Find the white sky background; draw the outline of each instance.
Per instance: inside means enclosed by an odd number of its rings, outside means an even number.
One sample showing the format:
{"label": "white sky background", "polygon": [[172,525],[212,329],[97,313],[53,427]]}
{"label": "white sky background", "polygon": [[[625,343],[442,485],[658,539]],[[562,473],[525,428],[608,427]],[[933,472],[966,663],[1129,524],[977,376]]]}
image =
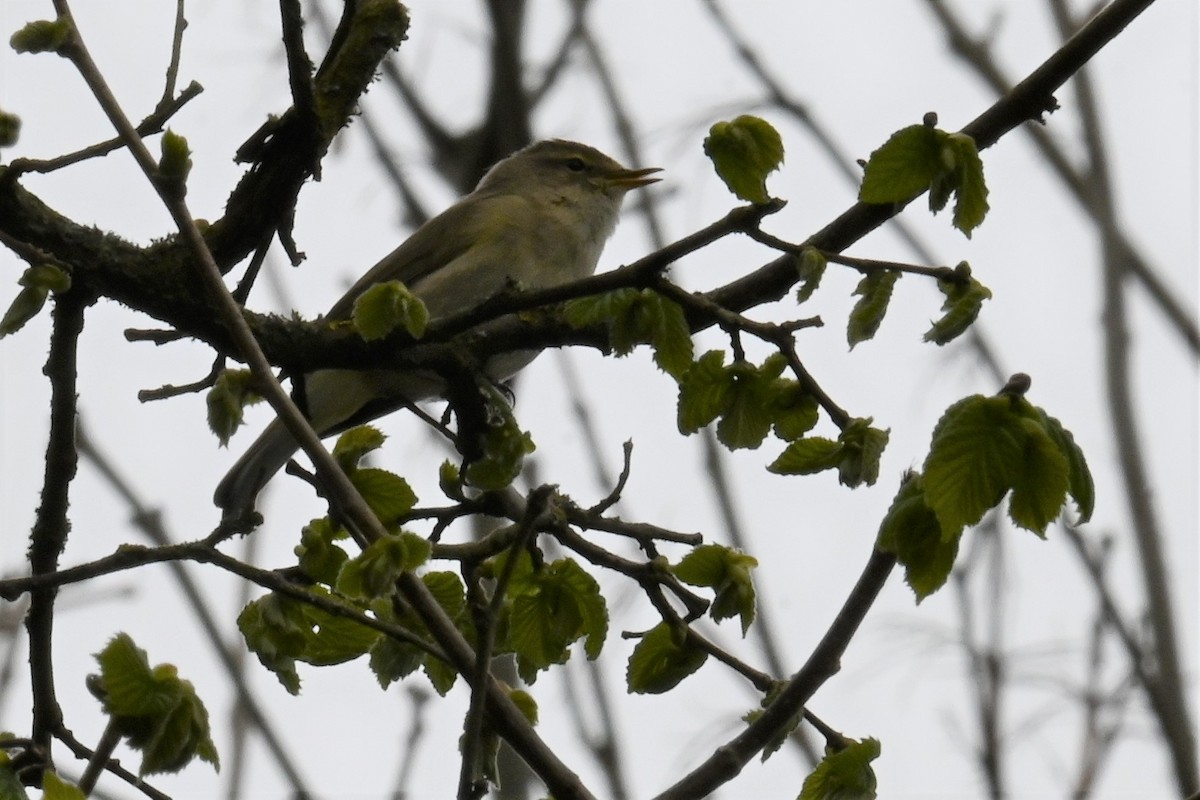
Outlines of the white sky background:
{"label": "white sky background", "polygon": [[[941,410],[962,396],[999,389],[974,363],[965,341],[940,349],[919,341],[942,302],[934,287],[911,276],[901,281],[878,337],[847,354],[844,330],[856,276],[831,267],[820,293],[794,316],[822,315],[827,327],[800,333],[800,355],[839,404],[892,430],[878,485],[847,491],[831,475],[783,479],[762,470],[781,446],[730,456],[766,602],[792,669],[802,664],[856,578],[904,469],[921,464]],[[980,319],[1007,370],[1032,374],[1031,398],[1074,431],[1097,477],[1097,512],[1088,534],[1116,536],[1115,584],[1128,612],[1142,597],[1102,394],[1097,243],[1092,230],[1019,132],[984,153],[992,212],[970,242],[916,203],[903,215],[950,265],[965,258],[995,295]],[[770,2],[736,3],[736,23],[774,72],[855,157],[865,157],[894,131],[935,109],[945,129],[959,129],[993,100],[956,60],[951,60],[923,2]],[[897,571],[832,681],[815,696],[812,709],[845,735],[881,738],[880,795],[903,798],[982,796],[969,754],[975,741],[949,589],[915,607]],[[1160,0],[1093,62],[1124,230],[1191,310],[1197,308],[1196,8],[1183,0]],[[599,0],[589,15],[644,138],[645,165],[666,168],[659,192],[668,238],[675,239],[717,219],[735,203],[700,152],[709,124],[753,109],[758,94],[705,14],[692,5]],[[226,452],[207,431],[201,395],[140,406],[137,390],[197,380],[212,362],[205,346],[126,344],[122,331],[154,322],[104,301],[90,311],[81,347],[80,404],[92,434],[181,540],[203,537],[218,520],[210,490],[270,414],[260,409]],[[1003,536],[1013,588],[1005,630],[1018,682],[1006,718],[1012,749],[1010,787],[1015,798],[1061,797],[1074,776],[1079,725],[1070,696],[1082,673],[1093,600],[1068,544],[1052,529],[1046,542],[1012,529]],[[242,169],[230,156],[263,119],[289,104],[275,3],[192,3],[179,82],[198,80],[207,90],[171,122],[195,151],[188,201],[197,217],[216,218]],[[642,353],[618,362],[580,351],[567,355],[584,380],[611,470],[619,466],[621,441],[634,439],[634,465],[621,516],[721,538],[697,443],[674,431],[674,386]],[[1197,390],[1195,364],[1139,292],[1130,307],[1141,428],[1169,558],[1186,671],[1194,688],[1197,660]],[[410,715],[402,687],[382,695],[363,664],[301,671],[305,692],[294,699],[254,663],[257,695],[303,760],[305,778],[323,796],[376,798],[391,786]],[[165,569],[148,568],[63,593],[58,621],[59,694],[76,735],[93,741],[103,724],[82,684],[93,654],[120,629],[196,683],[223,738],[229,695]],[[301,196],[295,238],[309,261],[280,271],[300,313],[314,317],[403,236],[397,203],[355,125]],[[669,695],[622,699],[617,712],[634,797],[657,792],[735,732],[753,700],[738,678],[711,663]],[[47,424],[48,386],[42,374],[50,317],[46,313],[0,345],[0,514],[6,528],[0,575],[20,570],[38,498]],[[22,140],[2,158],[53,156],[112,135],[100,112],[65,59],[0,52],[0,107],[23,118]],[[484,90],[480,80],[486,32],[477,2],[414,2],[410,39],[395,58],[450,125],[469,126]],[[86,41],[131,118],[145,116],[161,94],[173,2],[85,3],[74,8]],[[60,212],[143,243],[170,233],[169,219],[128,157],[118,154],[46,177],[28,176],[22,182]],[[587,506],[601,496],[561,384],[558,353],[529,367],[518,388],[517,416],[538,441],[538,474]],[[768,114],[784,134],[788,162],[767,185],[790,204],[764,227],[798,242],[846,209],[855,193],[787,118]],[[86,463],[72,491],[74,526],[63,565],[90,560],[138,538],[125,509]],[[1173,795],[1169,769],[1140,702],[1100,781],[1099,799]],[[1011,76],[1022,78],[1055,48],[1052,24],[1039,1],[966,5],[981,28],[997,10],[996,53]],[[562,83],[535,117],[537,135],[579,139],[621,155],[592,82],[577,74]],[[455,744],[467,695],[458,687],[446,703],[435,698],[412,789],[421,797],[450,797],[457,774]],[[298,526],[321,510],[303,488],[281,479],[264,502],[269,524],[256,534],[264,565],[287,565]],[[424,504],[439,504],[432,468],[445,456],[409,419],[384,421],[391,438],[380,462],[412,480]],[[407,119],[390,96],[377,91],[366,107],[389,132],[395,157],[437,210],[454,199],[428,168]],[[734,239],[679,263],[672,274],[690,289],[714,287],[773,258],[772,252]],[[654,621],[645,601],[618,581],[605,580],[613,621],[604,659],[610,687],[618,692],[631,643],[616,632],[645,629]],[[784,751],[763,765],[753,762],[722,797],[790,798],[798,794],[804,770]],[[549,56],[567,19],[559,2],[533,2],[528,39],[533,58]],[[223,779],[199,766],[154,783],[178,798],[216,796]],[[233,637],[239,584],[212,570],[194,570]],[[561,683],[547,678],[534,686],[550,743],[566,740]],[[602,258],[602,270],[646,253],[642,225],[630,214]],[[28,20],[53,16],[49,2],[3,1],[0,24],[6,36]],[[28,730],[27,695],[16,685],[0,702],[0,730]],[[892,234],[880,230],[851,249],[854,256],[911,259]],[[1075,133],[1074,95],[1067,88],[1049,130],[1066,141]],[[22,264],[0,249],[0,304],[14,296]],[[283,797],[283,786],[268,768],[257,768],[249,797]],[[568,746],[561,753],[596,791],[603,791],[587,756]],[[762,660],[728,623],[717,637],[758,665]],[[711,332],[699,338],[698,351],[725,344]],[[272,307],[265,280],[251,305]]]}

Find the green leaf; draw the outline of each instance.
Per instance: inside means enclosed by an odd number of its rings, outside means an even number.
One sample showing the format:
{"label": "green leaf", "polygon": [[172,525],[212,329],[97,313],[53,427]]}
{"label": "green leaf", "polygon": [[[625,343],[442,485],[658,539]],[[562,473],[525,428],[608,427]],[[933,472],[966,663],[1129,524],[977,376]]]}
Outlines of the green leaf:
{"label": "green leaf", "polygon": [[1011,486],[1015,475],[1022,467],[1027,434],[1013,410],[1012,398],[973,395],[950,406],[936,425],[923,470],[926,501],[939,520],[943,538],[955,538],[964,526],[977,524],[986,511],[998,505]]}
{"label": "green leaf", "polygon": [[104,692],[104,703],[106,712],[114,716],[140,717],[162,712],[175,704],[178,700],[180,689],[177,681],[160,680],[149,664],[146,652],[136,646],[128,634],[120,633],[112,638],[103,650],[94,655],[100,666]]}
{"label": "green leaf", "polygon": [[688,584],[713,588],[715,592],[715,598],[708,612],[715,622],[736,616],[740,618],[743,635],[747,632],[755,617],[756,593],[750,571],[759,564],[753,557],[722,545],[710,544],[697,547],[672,568],[676,577]]}
{"label": "green leaf", "polygon": [[983,302],[993,297],[991,291],[971,276],[969,264],[963,261],[955,269],[957,279],[952,281],[939,279],[936,284],[945,297],[942,308],[943,314],[942,318],[936,321],[924,336],[924,341],[943,345],[953,340],[967,330],[976,320],[981,310]]}
{"label": "green leaf", "polygon": [[331,587],[336,581],[338,574],[349,557],[345,550],[335,544],[334,540],[347,538],[345,531],[335,527],[329,517],[314,520],[302,529],[301,542],[294,549],[301,570],[314,581]]}
{"label": "green leaf", "polygon": [[875,204],[890,204],[907,202],[928,189],[936,177],[947,170],[942,155],[943,135],[933,127],[920,124],[906,127],[893,134],[886,143],[871,154],[866,165],[859,195],[860,202]]}
{"label": "green leaf", "polygon": [[431,554],[431,544],[423,538],[408,531],[384,536],[373,542],[358,555],[345,563],[337,579],[337,591],[348,597],[370,600],[390,593],[400,575],[425,563]]}
{"label": "green leaf", "polygon": [[[452,666],[430,655],[416,644],[381,636],[370,649],[370,667],[382,688],[422,667],[434,689],[443,696],[454,686],[458,674]],[[434,571],[421,576],[422,583],[468,641],[474,643],[475,634],[466,610],[465,592],[461,579],[454,572]],[[431,640],[428,629],[412,609],[405,606],[393,606],[389,598],[381,598],[371,605],[376,615],[408,630],[414,635],[427,641]]]}
{"label": "green leaf", "polygon": [[483,491],[497,491],[510,485],[521,472],[525,456],[533,452],[536,447],[530,435],[519,427],[511,408],[497,389],[490,387],[484,390],[487,394],[487,416],[486,429],[482,436],[482,456],[466,466],[463,475],[467,483]]}
{"label": "green leaf", "polygon": [[358,468],[349,473],[349,479],[385,527],[394,527],[410,512],[417,502],[417,497],[407,482],[402,478],[386,470],[375,468]]}
{"label": "green leaf", "polygon": [[244,422],[244,410],[246,406],[261,401],[261,397],[254,389],[254,376],[249,370],[224,370],[218,377],[213,387],[206,396],[207,418],[210,429],[216,434],[221,445],[226,446],[230,437]]}
{"label": "green leaf", "polygon": [[296,658],[303,653],[307,640],[304,617],[299,604],[280,595],[270,593],[248,604],[239,615],[237,621],[238,627],[248,647],[265,667],[273,673],[290,694],[297,695],[300,689],[300,679],[296,669]]}
{"label": "green leaf", "polygon": [[164,133],[161,143],[161,156],[158,166],[158,178],[180,191],[184,189],[186,181],[192,167],[191,153],[186,138],[173,132],[169,127]]}
{"label": "green leaf", "polygon": [[989,208],[987,200],[988,194],[982,163],[973,138],[961,133],[949,134],[948,140],[956,155],[956,201],[953,219],[954,226],[963,232],[968,239],[972,233],[983,221]]}
{"label": "green leaf", "polygon": [[960,536],[944,538],[936,516],[925,502],[922,475],[913,472],[903,482],[880,526],[877,543],[879,549],[896,555],[898,561],[905,569],[905,580],[916,595],[918,603],[942,587],[948,578],[958,551]]}
{"label": "green leaf", "polygon": [[71,41],[73,28],[69,20],[60,18],[53,20],[41,20],[30,22],[12,35],[10,45],[18,53],[30,53],[53,52],[61,54],[63,47]]}
{"label": "green leaf", "polygon": [[43,308],[49,293],[59,293],[67,291],[71,285],[71,274],[51,264],[39,264],[26,269],[18,280],[18,284],[23,287],[0,320],[0,339],[19,330]]}
{"label": "green leaf", "polygon": [[821,437],[811,437],[794,440],[768,467],[769,472],[786,475],[809,475],[837,467],[840,461],[842,448],[838,442]]}
{"label": "green leaf", "polygon": [[332,451],[332,455],[344,472],[351,473],[356,469],[363,458],[369,453],[380,448],[386,440],[387,436],[378,429],[369,425],[362,425],[347,430],[339,436]]}
{"label": "green leaf", "polygon": [[818,287],[827,267],[827,259],[818,249],[811,247],[805,247],[797,263],[800,282],[796,297],[798,303],[803,303],[808,300]]}
{"label": "green leaf", "polygon": [[572,327],[578,329],[595,325],[605,326],[613,352],[619,356],[629,355],[638,344],[650,344],[654,351],[655,363],[665,372],[678,380],[692,363],[693,349],[690,333],[682,307],[651,289],[625,288],[593,297],[587,297],[569,301],[564,306],[564,317]]}
{"label": "green leaf", "polygon": [[511,608],[508,620],[508,643],[517,655],[519,675],[528,683],[534,682],[539,671],[568,660],[570,645],[586,635],[585,652],[590,660],[599,656],[607,633],[608,615],[605,601],[595,580],[572,559],[562,559],[526,573],[514,572],[509,588]]}
{"label": "green leaf", "polygon": [[40,288],[55,293],[61,293],[69,290],[72,282],[70,273],[52,264],[39,264],[26,269],[18,280],[19,285],[29,288]]}
{"label": "green leaf", "polygon": [[792,441],[802,436],[817,425],[819,417],[818,403],[814,396],[804,391],[797,382],[789,380],[781,380],[777,382],[773,405],[774,431],[776,436],[785,441]]}
{"label": "green leaf", "polygon": [[874,800],[877,796],[877,779],[871,764],[882,753],[879,740],[868,738],[860,741],[848,739],[848,746],[835,752],[828,753],[822,761],[804,782],[799,800]]}
{"label": "green leaf", "polygon": [[114,637],[104,649],[95,656],[100,666],[99,687],[105,711],[132,748],[142,751],[141,775],[179,771],[196,757],[219,768],[219,762],[209,727],[207,711],[189,681],[180,679],[174,665],[162,664],[152,668],[144,651],[138,648],[127,634],[121,633]]}
{"label": "green leaf", "polygon": [[48,296],[48,291],[40,287],[24,287],[16,296],[0,320],[0,338],[3,338],[21,329],[26,323],[37,315],[43,307]]}
{"label": "green leaf", "polygon": [[630,657],[626,674],[628,690],[633,693],[656,694],[667,692],[700,668],[709,657],[706,651],[690,642],[686,636],[677,632],[664,621],[653,628],[641,638]]}
{"label": "green leaf", "polygon": [[[470,642],[474,641],[474,634],[466,608],[465,589],[460,577],[455,573],[447,571],[435,571],[422,575],[422,581],[438,603]],[[458,672],[451,665],[436,658],[425,656],[423,662],[424,670],[434,689],[443,697],[451,689],[456,681]],[[409,627],[424,630],[424,625],[415,620]]]}
{"label": "green leaf", "polygon": [[364,341],[374,341],[385,337],[401,325],[413,339],[419,339],[424,333],[429,321],[429,313],[423,302],[400,281],[393,280],[375,284],[364,291],[356,298],[351,315],[352,322]]}
{"label": "green leaf", "polygon": [[770,406],[771,392],[774,377],[761,371],[751,363],[742,361],[732,364],[728,371],[733,379],[726,396],[726,405],[716,429],[718,440],[731,449],[753,449],[759,447],[769,432],[773,423]]}
{"label": "green leaf", "polygon": [[962,133],[948,133],[938,129],[932,123],[906,127],[897,132],[880,148],[872,153],[865,170],[859,198],[864,203],[887,204],[908,202],[924,191],[929,191],[929,208],[935,213],[943,209],[952,195],[956,198],[953,224],[969,238],[976,227],[981,224],[988,210],[987,191],[982,164],[974,140]]}
{"label": "green leaf", "polygon": [[426,657],[424,651],[412,644],[400,641],[388,636],[380,636],[370,650],[369,667],[382,688],[386,689],[394,682],[406,677],[422,665]]}
{"label": "green leaf", "polygon": [[724,351],[714,350],[704,354],[687,370],[679,384],[679,393],[677,421],[679,431],[687,436],[694,433],[714,421],[726,408],[733,381],[732,375],[724,368]]}
{"label": "green leaf", "polygon": [[[0,748],[0,800],[29,800],[28,795],[12,764],[12,759],[4,749]],[[6,738],[12,738],[12,734],[8,734]]]}
{"label": "green leaf", "polygon": [[[66,781],[60,777],[52,770],[47,770],[42,773],[42,800],[85,800],[86,796],[80,788],[74,784]],[[0,789],[0,798],[9,799]]]}
{"label": "green leaf", "polygon": [[1043,426],[1066,458],[1069,469],[1069,481],[1068,490],[1077,507],[1080,516],[1079,523],[1086,523],[1092,516],[1095,500],[1093,479],[1082,451],[1076,443],[1072,434],[1064,428],[1061,422],[1040,408],[1034,408]]}
{"label": "green leaf", "polygon": [[880,269],[872,271],[860,281],[854,292],[855,295],[861,295],[861,299],[856,303],[850,314],[847,331],[847,339],[851,348],[863,341],[873,338],[879,327],[888,308],[895,283],[901,273],[897,270]]}
{"label": "green leaf", "polygon": [[1020,422],[1026,433],[1021,466],[1013,476],[1008,516],[1018,525],[1042,536],[1047,526],[1059,515],[1067,495],[1070,469],[1067,458],[1040,422],[1025,417]]}
{"label": "green leaf", "polygon": [[872,418],[855,418],[850,421],[839,436],[839,443],[841,447],[838,465],[840,482],[844,485],[854,488],[862,484],[873,485],[878,479],[881,455],[889,439],[889,432],[871,427]]}
{"label": "green leaf", "polygon": [[508,689],[508,696],[521,712],[522,714],[531,725],[537,725],[539,716],[537,703],[534,697],[527,691],[519,689]]}
{"label": "green leaf", "polygon": [[760,205],[771,200],[764,183],[768,175],[779,168],[784,158],[784,150],[780,134],[765,119],[743,114],[732,121],[714,123],[704,142],[704,151],[713,163],[717,174],[738,198]]}
{"label": "green leaf", "polygon": [[[369,652],[382,634],[376,630],[347,617],[337,616],[309,604],[301,604],[305,628],[305,648],[296,658],[314,666],[331,666],[354,660]],[[331,598],[327,592],[319,589],[310,589],[315,593]]]}
{"label": "green leaf", "polygon": [[690,435],[719,417],[716,433],[719,440],[731,449],[759,447],[772,428],[783,438],[794,438],[816,424],[816,401],[803,392],[795,380],[780,377],[788,362],[781,354],[772,354],[759,367],[743,360],[724,367],[724,354],[720,351],[709,351],[693,364],[680,381],[677,424],[682,433]]}
{"label": "green leaf", "polygon": [[656,293],[651,293],[653,301],[647,301],[653,308],[650,343],[654,351],[654,362],[666,373],[677,380],[685,373],[692,363],[694,352],[690,329],[682,308],[676,303]]}
{"label": "green leaf", "polygon": [[21,125],[21,120],[19,116],[0,110],[0,148],[11,147],[18,142]]}

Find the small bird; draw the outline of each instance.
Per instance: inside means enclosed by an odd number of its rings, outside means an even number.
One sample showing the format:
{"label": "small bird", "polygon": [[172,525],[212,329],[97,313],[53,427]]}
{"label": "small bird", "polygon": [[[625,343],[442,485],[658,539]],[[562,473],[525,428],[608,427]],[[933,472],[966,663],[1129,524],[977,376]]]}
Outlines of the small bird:
{"label": "small bird", "polygon": [[[325,320],[348,320],[359,295],[376,283],[398,280],[425,303],[431,321],[471,309],[513,284],[526,288],[545,288],[593,275],[605,243],[615,229],[623,197],[630,190],[656,182],[657,168],[628,169],[591,146],[564,140],[544,140],[531,145],[494,164],[471,193],[423,225],[354,284],[330,309]],[[382,415],[405,404],[435,397],[443,390],[436,376],[384,369],[358,370],[327,369],[301,375],[307,414],[315,430],[323,437]],[[252,511],[261,488],[285,465],[299,446],[280,420],[271,423],[219,483],[213,496],[225,519],[238,519]],[[507,354],[489,361],[487,370],[491,379],[506,380],[533,360],[537,352]]]}

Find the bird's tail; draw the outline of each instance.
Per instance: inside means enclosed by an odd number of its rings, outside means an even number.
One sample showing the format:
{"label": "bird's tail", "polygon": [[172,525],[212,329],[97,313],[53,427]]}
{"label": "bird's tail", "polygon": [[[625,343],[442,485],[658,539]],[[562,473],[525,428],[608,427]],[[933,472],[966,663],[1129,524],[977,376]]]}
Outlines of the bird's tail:
{"label": "bird's tail", "polygon": [[217,486],[214,495],[214,502],[222,511],[222,520],[240,519],[252,512],[258,495],[267,482],[284,466],[298,448],[298,444],[280,421],[276,420],[270,424],[227,473]]}

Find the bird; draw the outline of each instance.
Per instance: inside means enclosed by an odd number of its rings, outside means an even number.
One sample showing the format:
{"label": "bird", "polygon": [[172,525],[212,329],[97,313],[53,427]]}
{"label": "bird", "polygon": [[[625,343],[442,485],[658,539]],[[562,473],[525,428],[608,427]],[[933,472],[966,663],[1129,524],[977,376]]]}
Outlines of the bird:
{"label": "bird", "polygon": [[[537,290],[581,279],[595,273],[603,247],[616,228],[622,200],[628,191],[657,182],[659,168],[628,169],[592,146],[560,139],[547,139],[530,145],[493,164],[473,191],[424,224],[360,278],[329,310],[325,321],[349,320],[357,297],[377,283],[399,280],[425,304],[432,322],[471,309],[510,286]],[[445,385],[435,375],[384,369],[323,369],[292,378],[302,383],[305,412],[315,431],[323,437],[389,413],[402,406],[439,396]],[[224,520],[243,518],[254,510],[259,493],[299,447],[279,418],[267,426],[217,485],[213,498]],[[506,381],[536,357],[536,350],[494,356],[485,367],[489,379]]]}

